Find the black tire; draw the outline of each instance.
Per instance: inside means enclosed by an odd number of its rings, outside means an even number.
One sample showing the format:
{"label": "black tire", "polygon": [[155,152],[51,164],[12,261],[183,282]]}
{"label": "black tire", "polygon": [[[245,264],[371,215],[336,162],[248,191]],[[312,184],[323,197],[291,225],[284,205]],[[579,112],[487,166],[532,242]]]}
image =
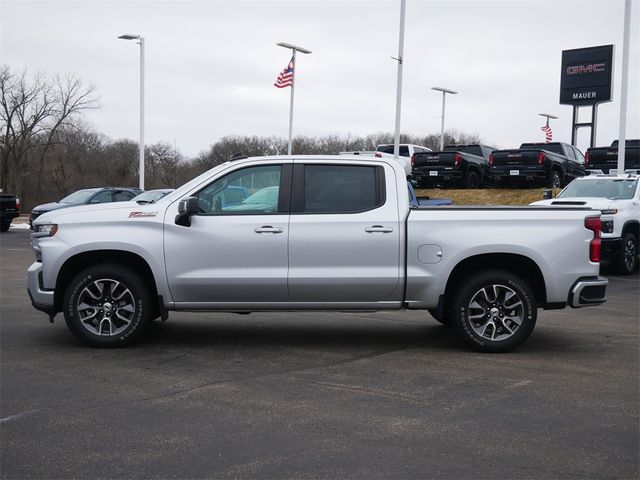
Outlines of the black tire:
{"label": "black tire", "polygon": [[436,321],[445,326],[451,326],[450,317],[445,314],[443,315],[439,315],[436,309],[429,309],[428,311],[429,313]]}
{"label": "black tire", "polygon": [[557,169],[552,169],[548,177],[546,186],[549,188],[553,188],[557,189],[562,188],[563,182],[563,177],[561,172]]}
{"label": "black tire", "polygon": [[2,221],[0,224],[0,232],[6,232],[9,230],[11,223],[10,219],[9,221]]}
{"label": "black tire", "polygon": [[468,188],[472,189],[476,189],[480,187],[480,177],[477,172],[473,171],[469,171],[466,176],[465,181],[465,186]]}
{"label": "black tire", "polygon": [[[71,281],[65,292],[63,310],[66,323],[71,332],[82,342],[93,347],[105,347],[109,348],[125,346],[135,340],[153,320],[154,307],[151,293],[143,280],[134,272],[128,268],[117,264],[98,264],[82,271]],[[85,305],[81,310],[77,307]]]}
{"label": "black tire", "polygon": [[616,257],[615,268],[617,273],[624,275],[630,275],[638,268],[638,240],[633,233],[628,232],[623,235],[621,248]]}
{"label": "black tire", "polygon": [[529,337],[535,326],[537,315],[536,303],[532,290],[524,280],[508,272],[499,270],[489,270],[468,276],[453,298],[452,305],[451,323],[458,331],[466,342],[479,351],[496,353],[509,351],[519,346]]}

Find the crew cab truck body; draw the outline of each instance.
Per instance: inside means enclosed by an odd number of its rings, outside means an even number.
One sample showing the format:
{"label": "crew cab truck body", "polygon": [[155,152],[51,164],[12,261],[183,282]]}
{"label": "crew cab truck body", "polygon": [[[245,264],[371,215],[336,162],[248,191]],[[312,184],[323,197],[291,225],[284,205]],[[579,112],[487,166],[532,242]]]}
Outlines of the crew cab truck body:
{"label": "crew cab truck body", "polygon": [[20,215],[20,200],[14,194],[0,193],[0,232],[5,232],[9,230],[12,220]]}
{"label": "crew cab truck body", "polygon": [[619,274],[630,275],[638,269],[638,256],[640,252],[638,245],[640,238],[640,177],[634,174],[614,175],[601,174],[585,177],[572,182],[553,199],[534,202],[533,205],[567,206],[585,206],[601,211],[602,217],[602,250],[601,259],[611,264]]}
{"label": "crew cab truck body", "polygon": [[[604,173],[624,173],[622,172],[617,172],[618,152],[618,140],[614,140],[610,147],[593,147],[588,149],[585,153],[585,160],[588,168],[600,170]],[[625,140],[625,169],[640,169],[640,139]]]}
{"label": "crew cab truck body", "polygon": [[420,152],[413,155],[411,159],[412,163],[412,174],[414,179],[421,187],[426,188],[441,184],[450,185],[458,185],[470,188],[477,188],[481,186],[488,168],[488,159],[493,149],[484,145],[477,144],[473,145],[458,145],[446,146],[443,152]]}
{"label": "crew cab truck body", "polygon": [[[68,208],[43,215],[36,220],[32,240],[37,259],[28,270],[28,289],[34,306],[52,317],[62,310],[70,330],[85,343],[95,346],[119,346],[132,341],[153,318],[166,317],[169,310],[196,310],[242,312],[310,310],[362,311],[412,309],[429,309],[438,321],[453,325],[468,343],[483,351],[507,351],[522,343],[533,330],[538,308],[596,305],[605,301],[607,280],[598,275],[599,212],[573,207],[554,210],[547,207],[411,207],[404,169],[392,160],[334,156],[241,158],[215,167],[153,204],[117,203]],[[249,187],[253,193],[239,205],[224,206],[220,199],[228,187]]]}
{"label": "crew cab truck body", "polygon": [[559,142],[551,143],[523,143],[519,149],[493,151],[489,158],[488,182],[495,185],[508,184],[543,184],[550,188],[560,188],[574,179],[585,175],[584,157],[580,151],[571,145]]}

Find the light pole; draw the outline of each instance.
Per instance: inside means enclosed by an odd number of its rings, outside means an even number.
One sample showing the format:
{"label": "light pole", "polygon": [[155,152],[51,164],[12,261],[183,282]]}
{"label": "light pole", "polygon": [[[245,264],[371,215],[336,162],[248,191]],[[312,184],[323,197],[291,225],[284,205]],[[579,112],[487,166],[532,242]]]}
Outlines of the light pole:
{"label": "light pole", "polygon": [[617,172],[621,174],[624,173],[626,145],[626,127],[628,88],[629,66],[629,52],[631,20],[631,0],[625,0],[623,34],[622,70],[620,116],[618,142],[618,151]]}
{"label": "light pole", "polygon": [[133,34],[125,34],[118,37],[119,39],[128,40],[139,40],[137,42],[140,46],[140,129],[139,152],[139,188],[144,190],[144,37]]}
{"label": "light pole", "polygon": [[292,135],[293,117],[294,95],[296,65],[296,52],[300,52],[304,54],[309,54],[313,53],[309,50],[286,42],[278,42],[277,45],[292,50],[292,55],[293,71],[291,87],[290,101],[289,124],[288,156],[292,154]]}
{"label": "light pole", "polygon": [[404,36],[405,24],[406,0],[401,0],[400,18],[399,37],[398,58],[390,57],[398,62],[397,79],[396,111],[394,141],[394,158],[399,159],[399,144],[401,115],[401,99],[402,89],[403,67]]}
{"label": "light pole", "polygon": [[441,87],[431,87],[432,90],[438,91],[442,92],[442,109],[441,124],[440,147],[441,152],[444,148],[444,135],[445,113],[445,98],[446,94],[457,94],[459,92],[448,89]]}

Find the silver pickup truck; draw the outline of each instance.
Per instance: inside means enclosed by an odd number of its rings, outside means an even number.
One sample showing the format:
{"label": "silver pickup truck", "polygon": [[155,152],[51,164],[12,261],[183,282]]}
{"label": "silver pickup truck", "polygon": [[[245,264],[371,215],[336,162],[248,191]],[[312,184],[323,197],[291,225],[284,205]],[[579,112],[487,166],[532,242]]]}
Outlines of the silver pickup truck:
{"label": "silver pickup truck", "polygon": [[154,318],[166,319],[170,310],[246,312],[312,310],[361,311],[411,309],[427,310],[441,323],[453,326],[472,347],[485,352],[504,352],[524,343],[534,328],[538,308],[548,309],[597,305],[606,301],[607,280],[599,276],[600,212],[578,207],[411,207],[404,169],[394,160],[339,156],[247,157],[216,166],[152,205],[129,202],[74,207],[44,214],[36,220],[31,242],[37,258],[28,270],[28,288],[34,307],[53,317],[62,311],[69,329],[84,343],[102,348],[130,344]]}

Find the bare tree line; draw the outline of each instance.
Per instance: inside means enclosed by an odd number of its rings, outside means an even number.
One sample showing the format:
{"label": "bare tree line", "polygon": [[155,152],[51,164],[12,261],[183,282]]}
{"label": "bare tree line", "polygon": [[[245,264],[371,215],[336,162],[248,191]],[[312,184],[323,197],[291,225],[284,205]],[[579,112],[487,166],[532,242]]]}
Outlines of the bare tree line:
{"label": "bare tree line", "polygon": [[[27,211],[37,204],[57,200],[78,189],[96,186],[136,186],[138,182],[138,143],[130,139],[112,139],[94,130],[82,120],[82,113],[99,107],[94,87],[71,75],[48,77],[42,75],[28,76],[26,71],[16,72],[4,64],[0,69],[0,187],[6,192],[16,193],[22,200],[23,209]],[[186,159],[170,144],[163,142],[145,146],[145,188],[174,188],[200,173],[228,160],[237,153],[250,156],[287,154],[287,142],[283,137],[235,136],[223,137],[192,159]],[[378,144],[393,143],[393,135],[389,133],[378,133],[365,136],[345,135],[330,135],[319,137],[299,136],[294,139],[293,150],[295,154],[336,154],[341,151],[374,150]],[[437,149],[439,144],[439,134],[421,136],[401,135],[401,142],[418,144]],[[480,140],[478,136],[450,131],[445,134],[445,144],[475,143]]]}

